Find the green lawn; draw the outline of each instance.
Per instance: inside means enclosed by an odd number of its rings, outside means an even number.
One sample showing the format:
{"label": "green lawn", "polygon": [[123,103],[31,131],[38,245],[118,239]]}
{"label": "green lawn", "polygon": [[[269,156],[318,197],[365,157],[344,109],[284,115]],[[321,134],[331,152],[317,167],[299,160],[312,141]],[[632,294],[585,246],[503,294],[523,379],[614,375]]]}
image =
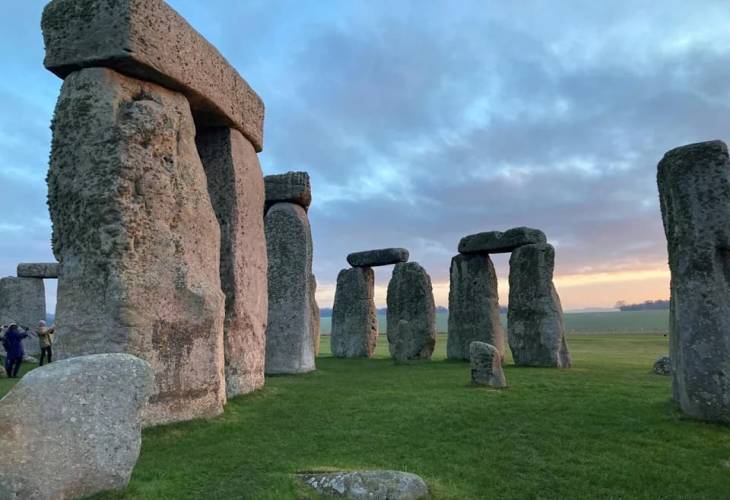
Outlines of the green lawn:
{"label": "green lawn", "polygon": [[[510,388],[500,391],[469,387],[469,364],[443,361],[446,337],[440,336],[434,361],[395,366],[386,356],[387,342],[381,337],[376,360],[339,360],[322,353],[316,373],[269,378],[263,390],[230,401],[223,416],[210,421],[198,421],[145,430],[142,453],[128,490],[103,498],[238,498],[275,499],[302,498],[302,491],[293,485],[289,475],[297,471],[373,468],[404,469],[424,476],[437,499],[587,498],[727,498],[730,491],[730,428],[686,420],[670,404],[670,378],[649,374],[653,360],[668,349],[664,335],[574,334],[568,337],[575,367],[568,370],[505,367]],[[323,338],[323,351],[329,349],[327,337]]]}

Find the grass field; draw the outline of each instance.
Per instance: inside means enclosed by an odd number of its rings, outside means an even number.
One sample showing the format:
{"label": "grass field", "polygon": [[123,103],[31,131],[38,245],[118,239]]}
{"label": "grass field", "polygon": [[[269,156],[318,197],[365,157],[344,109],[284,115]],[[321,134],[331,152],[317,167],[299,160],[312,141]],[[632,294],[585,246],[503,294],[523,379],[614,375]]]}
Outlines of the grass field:
{"label": "grass field", "polygon": [[[387,342],[381,336],[376,360],[340,360],[328,356],[328,340],[325,336],[317,371],[307,375],[270,377],[263,390],[231,400],[222,417],[145,430],[142,453],[127,491],[108,494],[100,498],[219,498],[288,499],[305,497],[289,476],[296,471],[372,468],[387,468],[411,471],[425,477],[437,499],[550,498],[631,498],[722,499],[730,493],[730,427],[685,420],[670,402],[670,379],[649,373],[654,358],[667,351],[667,339],[661,334],[573,334],[568,337],[575,364],[570,370],[518,368],[508,363],[505,369],[510,388],[500,391],[469,387],[469,364],[444,361],[445,337],[440,335],[433,361],[398,365],[386,358]],[[0,391],[9,387],[3,380]]]}
{"label": "grass field", "polygon": [[[645,311],[605,312],[565,313],[565,320],[567,332],[582,333],[593,333],[597,332],[608,333],[647,333],[666,332],[668,328],[668,310],[649,310]],[[436,314],[437,332],[447,332],[448,318],[448,313],[439,312]],[[321,333],[328,335],[331,331],[331,317],[321,317]],[[379,331],[384,333],[386,329],[385,315],[378,315]],[[502,321],[506,328],[507,319],[506,315],[502,315]]]}

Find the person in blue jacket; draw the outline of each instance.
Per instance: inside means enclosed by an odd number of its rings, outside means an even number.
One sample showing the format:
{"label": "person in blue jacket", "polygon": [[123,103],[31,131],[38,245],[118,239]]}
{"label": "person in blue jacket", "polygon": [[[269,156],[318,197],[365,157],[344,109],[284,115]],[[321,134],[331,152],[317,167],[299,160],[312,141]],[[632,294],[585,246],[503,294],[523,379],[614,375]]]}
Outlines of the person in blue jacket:
{"label": "person in blue jacket", "polygon": [[20,369],[24,355],[22,340],[28,336],[27,329],[24,333],[19,330],[18,325],[13,323],[8,328],[4,335],[3,346],[6,350],[5,369],[9,378],[16,378]]}

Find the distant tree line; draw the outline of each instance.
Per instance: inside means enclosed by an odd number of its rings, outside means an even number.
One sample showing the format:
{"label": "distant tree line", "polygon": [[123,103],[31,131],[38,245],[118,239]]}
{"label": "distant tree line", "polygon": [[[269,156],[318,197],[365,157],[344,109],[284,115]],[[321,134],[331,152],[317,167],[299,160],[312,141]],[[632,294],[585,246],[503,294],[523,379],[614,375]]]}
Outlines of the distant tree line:
{"label": "distant tree line", "polygon": [[669,300],[647,300],[642,303],[634,304],[628,304],[624,301],[620,301],[616,303],[615,307],[621,311],[632,311],[655,310],[660,310],[669,309]]}

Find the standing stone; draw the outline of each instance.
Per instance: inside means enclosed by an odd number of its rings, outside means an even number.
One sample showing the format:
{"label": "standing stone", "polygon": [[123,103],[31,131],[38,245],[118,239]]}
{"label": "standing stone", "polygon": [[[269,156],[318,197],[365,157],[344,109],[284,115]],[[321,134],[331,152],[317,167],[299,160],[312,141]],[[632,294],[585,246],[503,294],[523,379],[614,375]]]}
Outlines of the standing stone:
{"label": "standing stone", "polygon": [[671,282],[670,321],[670,354],[674,397],[684,412],[697,419],[730,423],[730,164],[726,145],[719,140],[684,146],[667,152],[658,166],[658,184],[663,222],[667,241]]}
{"label": "standing stone", "polygon": [[553,283],[554,259],[554,248],[548,244],[534,244],[520,247],[513,252],[510,259],[508,321],[508,338],[514,361],[517,365],[567,368],[571,366],[571,359],[565,339],[565,330],[561,302]]}
{"label": "standing stone", "polygon": [[496,347],[501,356],[505,354],[505,334],[500,317],[497,276],[491,258],[485,254],[459,254],[452,258],[450,274],[449,309],[447,351],[447,359],[470,360],[470,344],[474,341],[486,342]]}
{"label": "standing stone", "polygon": [[314,352],[315,356],[318,356],[320,352],[320,342],[321,338],[320,333],[320,326],[321,322],[320,311],[316,298],[317,281],[315,275],[311,273],[310,280],[310,313],[311,325],[310,329],[312,337]]}
{"label": "standing stone", "polygon": [[338,275],[332,317],[331,348],[333,356],[346,358],[367,357],[372,357],[376,346],[378,331],[378,325],[374,300],[374,273],[371,267],[356,267],[341,270]]}
{"label": "standing stone", "polygon": [[[0,324],[7,325],[14,322],[23,327],[29,327],[33,332],[40,321],[46,319],[45,289],[43,280],[39,278],[25,278],[7,277],[0,279]],[[23,340],[24,351],[28,355],[35,356],[40,353],[39,339],[34,334]],[[5,355],[4,350],[0,354]]]}
{"label": "standing stone", "polygon": [[204,128],[199,130],[196,139],[197,147],[207,175],[207,186],[220,228],[221,239],[220,258],[221,287],[226,297],[224,340],[226,392],[229,397],[250,392],[264,385],[265,337],[268,309],[266,243],[263,224],[264,190],[263,177],[254,146],[237,130],[229,128]]}
{"label": "standing stone", "polygon": [[85,497],[102,491],[126,488],[140,451],[141,439],[140,415],[152,389],[154,373],[147,362],[127,354],[99,354],[55,362],[29,372],[18,383],[0,402],[0,498],[36,499],[41,500]]}
{"label": "standing stone", "polygon": [[308,172],[289,172],[282,174],[269,175],[265,177],[266,209],[276,203],[283,202],[295,203],[307,210],[311,204],[312,198],[310,179]]}
{"label": "standing stone", "polygon": [[502,357],[496,347],[484,342],[475,341],[470,344],[471,380],[473,384],[482,385],[486,385],[497,388],[502,388],[507,387],[506,379],[502,367]]}
{"label": "standing stone", "polygon": [[268,256],[268,320],[266,344],[266,362],[265,369],[267,374],[305,373],[315,369],[314,349],[311,331],[311,288],[309,284],[312,266],[312,243],[310,226],[305,210],[297,204],[283,202],[274,204],[268,211],[265,217],[265,227]]}
{"label": "standing stone", "polygon": [[430,359],[434,350],[436,339],[435,306],[430,276],[417,262],[398,263],[394,268],[392,277],[389,283],[387,293],[387,335],[391,357],[397,361],[421,359]]}
{"label": "standing stone", "polygon": [[182,95],[153,84],[126,77],[109,69],[89,68],[70,74],[64,82],[54,115],[48,201],[53,225],[53,250],[61,265],[56,316],[56,345],[59,358],[109,352],[129,352],[149,362],[155,372],[155,387],[142,417],[146,425],[219,415],[225,402],[223,337],[224,301],[219,274],[220,230],[206,187],[206,176],[195,146],[195,128],[187,99]]}

